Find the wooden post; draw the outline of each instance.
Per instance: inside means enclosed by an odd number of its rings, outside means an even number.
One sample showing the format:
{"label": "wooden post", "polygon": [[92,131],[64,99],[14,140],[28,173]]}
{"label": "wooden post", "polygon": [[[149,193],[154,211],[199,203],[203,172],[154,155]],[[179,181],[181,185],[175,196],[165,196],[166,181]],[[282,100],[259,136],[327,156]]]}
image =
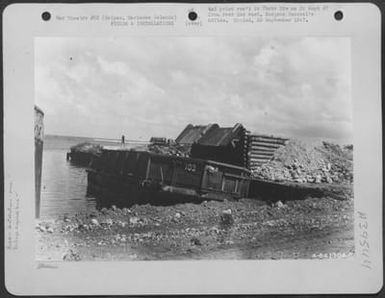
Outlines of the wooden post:
{"label": "wooden post", "polygon": [[39,108],[35,106],[34,108],[35,114],[34,134],[35,146],[35,217],[38,218],[40,217],[40,209],[41,187],[42,166],[43,148],[44,130],[44,126],[43,122],[44,114]]}

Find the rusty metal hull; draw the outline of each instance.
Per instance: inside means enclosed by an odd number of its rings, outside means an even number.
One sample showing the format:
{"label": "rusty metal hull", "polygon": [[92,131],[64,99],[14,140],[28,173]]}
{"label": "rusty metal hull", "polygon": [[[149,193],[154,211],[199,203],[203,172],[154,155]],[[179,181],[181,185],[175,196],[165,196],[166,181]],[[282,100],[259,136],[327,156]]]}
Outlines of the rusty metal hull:
{"label": "rusty metal hull", "polygon": [[180,157],[159,155],[146,152],[115,150],[103,150],[103,154],[88,172],[88,195],[96,195],[101,194],[105,197],[124,199],[119,205],[141,203],[169,204],[178,201],[199,201],[211,199],[218,200],[247,197],[249,188],[250,172],[244,168],[211,161]]}

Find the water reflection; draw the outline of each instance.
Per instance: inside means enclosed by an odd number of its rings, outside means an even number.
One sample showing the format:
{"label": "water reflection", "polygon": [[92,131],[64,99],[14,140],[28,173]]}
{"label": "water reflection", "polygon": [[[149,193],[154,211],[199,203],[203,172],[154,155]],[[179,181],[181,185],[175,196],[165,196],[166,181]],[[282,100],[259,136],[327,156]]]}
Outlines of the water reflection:
{"label": "water reflection", "polygon": [[41,204],[41,218],[51,218],[66,214],[71,214],[94,209],[96,205],[95,200],[91,197],[87,197],[87,174],[85,168],[74,165],[67,161],[66,160],[66,154],[67,150],[61,150],[44,150],[43,156],[43,160]]}

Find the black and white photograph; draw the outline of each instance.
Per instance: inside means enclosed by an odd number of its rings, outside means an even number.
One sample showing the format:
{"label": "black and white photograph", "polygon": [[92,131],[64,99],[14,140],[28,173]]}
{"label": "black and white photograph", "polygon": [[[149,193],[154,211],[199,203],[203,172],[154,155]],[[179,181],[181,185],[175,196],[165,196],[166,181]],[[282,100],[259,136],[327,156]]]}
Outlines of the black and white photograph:
{"label": "black and white photograph", "polygon": [[72,37],[37,37],[34,42],[35,132],[35,176],[36,204],[35,251],[37,260],[71,262],[94,261],[208,260],[348,259],[355,256],[354,221],[353,120],[351,72],[351,41],[349,37],[239,36],[182,36]]}
{"label": "black and white photograph", "polygon": [[11,4],[3,11],[4,161],[4,282],[7,293],[14,295],[89,295],[275,295],[349,294],[379,293],[383,285],[383,203],[381,65],[381,10],[369,3],[212,3],[67,3]]}

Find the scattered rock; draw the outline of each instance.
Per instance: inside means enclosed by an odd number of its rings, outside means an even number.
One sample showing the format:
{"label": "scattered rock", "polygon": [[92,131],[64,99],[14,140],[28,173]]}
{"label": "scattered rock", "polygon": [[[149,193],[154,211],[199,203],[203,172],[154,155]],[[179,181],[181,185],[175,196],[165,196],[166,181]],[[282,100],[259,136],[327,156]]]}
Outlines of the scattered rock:
{"label": "scattered rock", "polygon": [[138,224],[139,220],[139,218],[137,217],[130,217],[129,219],[129,223],[134,225],[137,224]]}
{"label": "scattered rock", "polygon": [[212,232],[216,234],[217,234],[221,231],[216,227],[213,227],[209,230]]}
{"label": "scattered rock", "polygon": [[93,212],[89,214],[89,217],[92,218],[96,218],[97,217],[97,213],[95,212]]}
{"label": "scattered rock", "polygon": [[202,246],[202,244],[200,240],[198,238],[194,237],[192,238],[191,239],[191,243],[195,245]]}
{"label": "scattered rock", "polygon": [[352,146],[345,146],[342,148],[338,145],[325,142],[303,142],[298,140],[290,139],[286,145],[276,150],[271,161],[256,168],[252,172],[253,176],[267,180],[285,181],[291,181],[299,183],[317,183],[328,182],[326,183],[338,182],[353,183],[353,163],[352,158],[353,154],[353,150]]}
{"label": "scattered rock", "polygon": [[280,201],[279,201],[275,203],[275,206],[279,209],[284,207],[285,205]]}
{"label": "scattered rock", "polygon": [[314,177],[308,176],[307,178],[307,182],[312,183],[316,182],[315,181]]}
{"label": "scattered rock", "polygon": [[318,174],[318,175],[315,176],[315,181],[313,182],[317,183],[321,183],[322,181],[322,176]]}
{"label": "scattered rock", "polygon": [[70,250],[67,250],[65,254],[63,255],[62,259],[65,261],[79,261],[81,260],[80,256],[78,252],[72,249],[68,249]]}
{"label": "scattered rock", "polygon": [[232,225],[234,223],[234,219],[233,218],[231,209],[227,209],[227,210],[222,211],[221,218],[220,216],[221,222],[221,224],[227,226]]}
{"label": "scattered rock", "polygon": [[231,215],[232,213],[231,209],[226,209],[228,210],[225,210],[221,213],[223,214],[227,214]]}
{"label": "scattered rock", "polygon": [[124,214],[128,214],[131,213],[131,210],[127,208],[123,208],[122,210]]}
{"label": "scattered rock", "polygon": [[126,222],[120,221],[118,221],[117,224],[121,227],[125,227],[126,226]]}
{"label": "scattered rock", "polygon": [[284,227],[288,225],[288,222],[284,219],[276,219],[278,220],[273,220],[267,221],[263,224],[271,227],[279,226],[277,227]]}
{"label": "scattered rock", "polygon": [[112,219],[108,218],[105,219],[99,223],[102,225],[107,226],[111,226],[113,223]]}
{"label": "scattered rock", "polygon": [[[74,231],[67,236],[63,235],[63,241],[59,242],[61,246],[60,250],[72,249],[74,252],[67,251],[62,259],[73,260],[77,259],[73,244],[75,240],[78,244],[77,248],[83,260],[89,260],[88,246],[90,252],[97,251],[97,258],[101,259],[108,250],[116,258],[127,258],[132,251],[141,251],[140,259],[151,258],[150,253],[157,253],[162,259],[165,251],[170,251],[179,257],[190,248],[197,254],[208,254],[217,249],[231,249],[235,245],[240,249],[253,243],[252,248],[264,245],[265,239],[270,246],[271,240],[270,235],[276,235],[288,237],[297,233],[309,233],[313,229],[322,229],[329,226],[336,226],[341,222],[343,227],[347,226],[352,220],[352,216],[342,216],[351,211],[352,201],[340,201],[323,198],[309,198],[302,200],[284,201],[282,197],[278,197],[283,201],[278,201],[272,205],[258,200],[244,199],[224,202],[208,201],[205,207],[201,204],[188,203],[169,206],[140,205],[131,207],[129,214],[127,210],[121,209],[114,213],[111,209],[107,210],[105,215],[97,211],[97,218],[92,218],[85,214],[71,216],[71,222],[64,222],[60,219],[53,225],[54,233],[65,231]],[[36,226],[38,238],[55,240],[50,248],[57,255],[56,240],[58,235],[39,233],[41,227],[47,233],[49,222],[46,221]],[[78,229],[88,229],[87,233],[83,232],[76,234]],[[70,241],[68,246],[64,246],[64,238]],[[170,222],[176,219],[176,225]],[[223,248],[223,244],[230,245]]]}

